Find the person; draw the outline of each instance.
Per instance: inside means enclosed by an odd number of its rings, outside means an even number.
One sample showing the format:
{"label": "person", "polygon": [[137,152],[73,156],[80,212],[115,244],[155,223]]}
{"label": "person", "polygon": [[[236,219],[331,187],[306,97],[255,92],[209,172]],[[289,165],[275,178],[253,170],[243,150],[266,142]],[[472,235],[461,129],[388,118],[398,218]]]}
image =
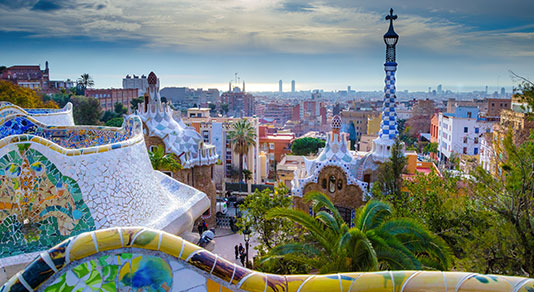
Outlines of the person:
{"label": "person", "polygon": [[203,230],[203,225],[201,221],[198,225],[197,229],[198,229],[199,236],[202,236]]}
{"label": "person", "polygon": [[241,242],[239,245],[239,252],[240,254],[244,253],[244,248]]}
{"label": "person", "polygon": [[239,248],[237,244],[236,244],[234,248],[235,250],[235,259],[238,259],[239,253]]}
{"label": "person", "polygon": [[245,266],[245,259],[246,255],[245,252],[241,252],[240,257],[240,261],[243,266]]}

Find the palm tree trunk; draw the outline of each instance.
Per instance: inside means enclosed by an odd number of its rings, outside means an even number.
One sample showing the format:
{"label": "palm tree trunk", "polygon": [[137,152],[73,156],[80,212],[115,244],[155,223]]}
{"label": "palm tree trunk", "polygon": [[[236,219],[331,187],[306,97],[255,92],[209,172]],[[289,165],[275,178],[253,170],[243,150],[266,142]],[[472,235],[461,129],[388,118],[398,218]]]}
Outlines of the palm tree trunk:
{"label": "palm tree trunk", "polygon": [[239,154],[239,182],[242,182],[243,180],[243,158],[244,158],[243,154]]}

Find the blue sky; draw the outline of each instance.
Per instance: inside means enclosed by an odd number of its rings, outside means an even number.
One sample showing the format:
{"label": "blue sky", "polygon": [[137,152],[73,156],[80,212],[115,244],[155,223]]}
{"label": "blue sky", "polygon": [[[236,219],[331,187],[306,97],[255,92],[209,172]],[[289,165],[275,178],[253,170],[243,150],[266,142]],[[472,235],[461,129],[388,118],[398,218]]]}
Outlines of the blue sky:
{"label": "blue sky", "polygon": [[398,73],[398,90],[422,90],[442,84],[444,88],[456,91],[483,89],[486,84],[492,90],[505,86],[509,91],[514,83],[510,78],[509,69],[533,80],[534,52],[534,1],[516,0],[503,1],[489,0],[464,0],[434,1],[422,0],[386,1],[222,0],[145,1],[135,0],[0,0],[0,64],[9,66],[16,64],[43,64],[49,60],[52,79],[74,79],[82,73],[93,75],[97,87],[121,87],[121,78],[128,74],[147,74],[153,70],[160,77],[162,86],[217,87],[224,90],[236,71],[246,81],[248,90],[277,90],[279,78],[283,80],[288,91],[291,80],[296,79],[297,90],[320,88],[327,90],[345,89],[348,84],[357,90],[381,90],[383,86],[384,45],[382,38],[389,24],[383,19],[391,6],[399,17],[394,26],[400,37],[397,49]]}

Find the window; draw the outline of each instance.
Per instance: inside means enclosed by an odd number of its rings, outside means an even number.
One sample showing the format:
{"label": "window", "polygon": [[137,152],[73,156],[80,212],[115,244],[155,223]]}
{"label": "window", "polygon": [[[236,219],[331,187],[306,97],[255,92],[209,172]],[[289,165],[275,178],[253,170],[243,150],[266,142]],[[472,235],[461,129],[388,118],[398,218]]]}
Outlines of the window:
{"label": "window", "polygon": [[327,185],[327,183],[326,179],[323,179],[321,185],[323,189],[326,189]]}
{"label": "window", "polygon": [[468,138],[466,137],[463,138],[463,142],[464,144],[468,143]]}
{"label": "window", "polygon": [[475,147],[474,150],[474,155],[477,155],[478,153],[479,152],[477,147]]}
{"label": "window", "polygon": [[330,176],[329,183],[328,188],[329,186],[329,191],[330,193],[334,193],[336,190],[336,180],[335,176],[331,175],[333,176]]}
{"label": "window", "polygon": [[463,147],[463,154],[467,154],[467,147]]}
{"label": "window", "polygon": [[468,133],[468,127],[464,127],[464,133]]}
{"label": "window", "polygon": [[149,151],[151,152],[155,152],[158,146],[159,145],[152,145],[149,147]]}
{"label": "window", "polygon": [[479,143],[479,141],[478,137],[475,137],[474,139],[474,143],[477,144]]}
{"label": "window", "polygon": [[342,190],[343,186],[343,181],[342,179],[338,179],[337,184],[337,186],[338,190]]}
{"label": "window", "polygon": [[471,112],[467,112],[467,117],[470,118],[472,117],[472,113]]}
{"label": "window", "polygon": [[474,130],[477,135],[479,132],[479,128],[477,127],[475,127]]}

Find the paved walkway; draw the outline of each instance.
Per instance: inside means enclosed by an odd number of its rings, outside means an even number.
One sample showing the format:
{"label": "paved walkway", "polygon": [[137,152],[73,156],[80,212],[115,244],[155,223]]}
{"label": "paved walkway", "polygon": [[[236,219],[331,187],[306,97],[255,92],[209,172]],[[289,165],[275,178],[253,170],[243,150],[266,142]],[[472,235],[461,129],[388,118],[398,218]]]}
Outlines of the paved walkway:
{"label": "paved walkway", "polygon": [[[234,233],[229,229],[217,228],[215,234],[215,247],[212,252],[230,261],[241,265],[239,259],[235,259],[235,252],[234,245],[241,243],[245,248],[245,244],[243,235],[238,233]],[[256,251],[254,248],[258,244],[256,239],[252,233],[249,243],[249,261],[252,261],[252,258],[256,255]]]}

